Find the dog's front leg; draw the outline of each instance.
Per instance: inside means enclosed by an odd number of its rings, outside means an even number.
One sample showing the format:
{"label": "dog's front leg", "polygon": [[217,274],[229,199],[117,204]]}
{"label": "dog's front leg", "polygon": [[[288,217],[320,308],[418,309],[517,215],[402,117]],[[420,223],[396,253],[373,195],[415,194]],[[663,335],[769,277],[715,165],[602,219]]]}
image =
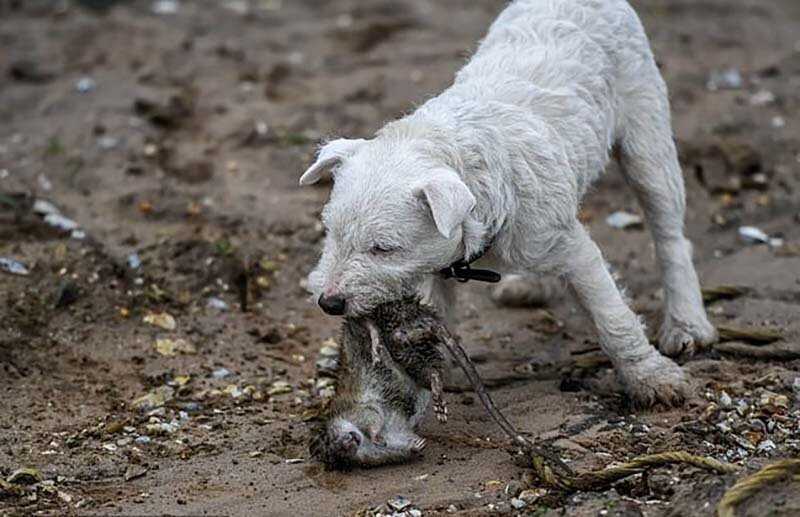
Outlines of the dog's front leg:
{"label": "dog's front leg", "polygon": [[640,320],[627,305],[607,269],[600,250],[583,227],[579,226],[568,239],[564,263],[566,278],[580,302],[589,313],[598,331],[601,346],[614,365],[617,375],[634,404],[647,407],[658,402],[670,405],[681,404],[688,393],[688,384],[683,370],[671,360],[663,356],[649,343]]}

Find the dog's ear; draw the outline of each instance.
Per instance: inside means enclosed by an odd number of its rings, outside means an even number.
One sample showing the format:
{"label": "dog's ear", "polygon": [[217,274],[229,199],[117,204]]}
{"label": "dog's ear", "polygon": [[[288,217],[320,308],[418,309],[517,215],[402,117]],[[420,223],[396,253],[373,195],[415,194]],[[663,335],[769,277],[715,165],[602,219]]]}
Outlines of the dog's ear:
{"label": "dog's ear", "polygon": [[348,157],[354,154],[358,148],[366,142],[366,140],[360,139],[353,140],[345,139],[339,139],[330,142],[323,146],[318,153],[317,160],[304,172],[299,181],[300,186],[310,185],[319,181],[324,170],[339,163]]}
{"label": "dog's ear", "polygon": [[455,229],[465,221],[466,217],[476,204],[476,200],[474,196],[455,171],[448,169],[433,170],[434,177],[426,181],[414,189],[414,195],[426,202],[430,210],[438,230],[445,238],[452,239]]}

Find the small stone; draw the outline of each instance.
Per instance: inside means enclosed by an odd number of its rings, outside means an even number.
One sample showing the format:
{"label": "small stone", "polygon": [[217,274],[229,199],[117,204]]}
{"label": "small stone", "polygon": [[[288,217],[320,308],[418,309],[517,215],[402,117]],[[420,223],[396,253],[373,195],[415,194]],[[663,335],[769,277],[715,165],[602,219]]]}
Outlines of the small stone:
{"label": "small stone", "polygon": [[322,398],[330,398],[334,396],[336,391],[335,390],[336,383],[335,379],[328,377],[322,377],[315,382],[315,390],[318,396]]}
{"label": "small stone", "polygon": [[527,504],[526,502],[520,499],[516,498],[512,498],[510,502],[510,503],[514,508],[519,510],[520,509],[524,508]]}
{"label": "small stone", "polygon": [[219,298],[213,297],[208,299],[207,306],[216,310],[225,311],[229,310],[229,305],[223,300]]}
{"label": "small stone", "polygon": [[147,433],[152,436],[157,436],[175,433],[180,426],[179,422],[174,420],[170,423],[165,422],[149,424],[145,427]]}
{"label": "small stone", "polygon": [[397,496],[397,497],[387,502],[390,508],[396,511],[402,511],[406,508],[410,506],[411,504],[410,500],[402,496]]}
{"label": "small stone", "polygon": [[776,98],[775,94],[767,90],[761,90],[751,96],[750,100],[750,104],[754,106],[762,106],[776,102]]}
{"label": "small stone", "polygon": [[744,400],[739,400],[738,404],[737,402],[736,412],[739,416],[743,417],[747,414],[749,410],[749,406],[747,402]]}
{"label": "small stone", "polygon": [[215,379],[223,379],[228,377],[232,375],[231,371],[225,368],[218,368],[212,372],[212,377]]}
{"label": "small stone", "polygon": [[771,440],[767,439],[762,441],[757,447],[757,451],[761,453],[765,453],[773,451],[777,448],[775,443]]}
{"label": "small stone", "polygon": [[320,357],[316,362],[316,368],[318,373],[323,376],[335,376],[337,372],[339,364],[337,359],[324,357]]}
{"label": "small stone", "polygon": [[144,316],[143,322],[156,326],[169,331],[175,330],[176,326],[176,321],[174,317],[168,313],[164,312],[162,313],[150,313]]}
{"label": "small stone", "polygon": [[105,432],[108,434],[115,434],[119,433],[123,431],[125,426],[125,421],[113,421],[105,426]]}
{"label": "small stone", "polygon": [[236,385],[235,384],[231,384],[226,387],[223,391],[223,393],[227,394],[233,398],[238,398],[242,396],[243,395],[243,391]]}
{"label": "small stone", "polygon": [[126,482],[135,479],[139,478],[145,475],[148,469],[143,467],[139,465],[129,465],[126,470],[124,474],[124,479]]}
{"label": "small stone", "polygon": [[332,358],[338,358],[340,355],[340,350],[338,346],[327,345],[320,348],[319,354],[321,357]]}
{"label": "small stone", "polygon": [[29,271],[27,267],[22,263],[12,259],[8,258],[0,257],[0,271],[15,275],[21,276],[25,276],[29,275]]}
{"label": "small stone", "polygon": [[158,338],[155,343],[155,349],[162,355],[169,357],[173,357],[179,354],[196,354],[197,352],[196,347],[189,342],[183,339],[176,339]]}
{"label": "small stone", "polygon": [[411,517],[422,517],[422,511],[418,509],[414,508],[407,510],[408,515]]}
{"label": "small stone", "polygon": [[793,391],[800,396],[800,377],[798,377],[794,379],[792,386]]}
{"label": "small stone", "polygon": [[290,459],[286,459],[285,462],[287,464],[296,464],[303,463],[305,460],[302,458],[288,458]]}
{"label": "small stone", "polygon": [[490,480],[484,483],[487,490],[491,491],[495,491],[500,490],[502,486],[503,488],[503,484],[501,481],[497,480]]}
{"label": "small stone", "polygon": [[703,420],[710,422],[716,420],[719,415],[720,408],[715,402],[710,402],[703,412]]}
{"label": "small stone", "polygon": [[49,225],[63,231],[73,231],[78,229],[78,223],[60,214],[52,213],[48,214],[44,217],[44,222]]}
{"label": "small stone", "polygon": [[32,210],[37,214],[43,216],[50,214],[59,214],[60,210],[56,206],[50,202],[46,200],[41,199],[37,199],[34,203]]}
{"label": "small stone", "polygon": [[293,389],[289,383],[285,381],[275,381],[267,391],[268,395],[272,396],[284,394],[291,393]]}
{"label": "small stone", "polygon": [[88,77],[83,77],[76,82],[76,90],[80,93],[87,93],[92,91],[96,88],[96,84],[95,80],[87,76]]}
{"label": "small stone", "polygon": [[724,391],[722,391],[719,397],[719,404],[722,409],[731,409],[733,405],[733,402],[730,396]]}
{"label": "small stone", "polygon": [[133,253],[129,255],[128,254],[127,261],[128,267],[132,269],[138,269],[141,265],[142,263],[140,258],[138,254],[134,253]]}
{"label": "small stone", "polygon": [[459,510],[458,509],[454,504],[452,504],[448,506],[446,510],[447,513],[455,513]]}
{"label": "small stone", "polygon": [[119,139],[115,137],[106,135],[98,138],[97,143],[98,147],[103,150],[111,150],[115,148],[119,145]]}
{"label": "small stone", "polygon": [[183,386],[187,384],[191,380],[191,376],[189,375],[176,375],[169,384],[175,386]]}
{"label": "small stone", "polygon": [[790,405],[790,401],[787,396],[774,393],[766,391],[762,394],[759,400],[759,405],[775,409],[788,409]]}
{"label": "small stone", "polygon": [[767,234],[758,228],[750,226],[741,226],[738,231],[740,238],[745,242],[751,244],[760,244],[769,243],[770,239]]}
{"label": "small stone", "polygon": [[142,445],[146,445],[150,443],[151,442],[151,438],[147,436],[139,436],[134,440],[136,444]]}
{"label": "small stone", "polygon": [[523,491],[519,494],[518,498],[524,501],[529,504],[547,495],[548,490],[543,488],[537,488],[533,489],[528,489]]}
{"label": "small stone", "polygon": [[157,0],[152,3],[151,10],[154,14],[164,15],[175,14],[179,11],[179,2],[176,0]]}
{"label": "small stone", "polygon": [[732,68],[719,71],[713,71],[710,75],[707,84],[707,89],[711,91],[741,89],[743,85],[743,79],[739,70]]}
{"label": "small stone", "polygon": [[504,490],[505,494],[511,497],[515,498],[523,491],[523,486],[521,482],[515,480],[511,480],[506,486]]}

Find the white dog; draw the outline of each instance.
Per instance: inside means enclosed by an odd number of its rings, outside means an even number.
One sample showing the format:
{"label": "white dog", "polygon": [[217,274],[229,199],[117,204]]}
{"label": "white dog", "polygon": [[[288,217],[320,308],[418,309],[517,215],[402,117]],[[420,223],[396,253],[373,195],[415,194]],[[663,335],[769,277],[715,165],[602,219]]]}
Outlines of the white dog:
{"label": "white dog", "polygon": [[446,309],[453,305],[453,283],[434,274],[455,261],[479,256],[506,273],[554,272],[564,277],[595,322],[603,350],[611,359],[628,394],[637,404],[680,403],[688,387],[682,369],[651,347],[639,318],[630,310],[606,268],[601,252],[577,218],[581,199],[609,161],[612,149],[644,210],[653,235],[665,293],[664,319],[659,338],[662,351],[672,356],[715,341],[717,334],[705,315],[690,245],[683,232],[685,190],[672,136],[667,91],[637,15],[625,0],[517,0],[501,13],[470,62],[459,73],[453,85],[409,115],[384,127],[373,140],[334,140],[323,147],[316,162],[301,176],[300,185],[316,183],[325,169],[334,169],[334,187],[322,217],[327,231],[321,260],[309,278],[309,287],[327,314],[360,315],[378,304],[427,287],[429,299]]}

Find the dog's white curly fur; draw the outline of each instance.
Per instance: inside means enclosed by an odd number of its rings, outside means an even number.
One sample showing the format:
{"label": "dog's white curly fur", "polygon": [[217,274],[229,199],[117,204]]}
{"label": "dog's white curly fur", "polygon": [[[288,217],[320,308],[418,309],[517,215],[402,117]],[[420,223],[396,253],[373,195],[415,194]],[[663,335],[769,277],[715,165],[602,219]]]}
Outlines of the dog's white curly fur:
{"label": "dog's white curly fur", "polygon": [[624,174],[643,206],[655,243],[665,291],[665,316],[660,335],[662,351],[672,356],[715,340],[717,334],[705,315],[689,243],[682,233],[686,196],[672,135],[667,91],[639,19],[626,0],[516,0],[502,12],[470,61],[458,74],[453,85],[409,115],[384,127],[373,140],[337,140],[322,148],[318,161],[302,176],[301,184],[316,183],[325,168],[334,168],[335,183],[322,216],[327,229],[322,258],[308,280],[313,294],[344,297],[348,314],[362,313],[379,303],[416,291],[424,283],[431,298],[452,306],[452,286],[433,277],[431,273],[492,243],[486,260],[505,272],[554,272],[564,276],[596,324],[603,347],[636,403],[679,401],[687,388],[682,370],[650,346],[638,317],[629,309],[604,264],[602,255],[576,217],[582,197],[617,149]]}

